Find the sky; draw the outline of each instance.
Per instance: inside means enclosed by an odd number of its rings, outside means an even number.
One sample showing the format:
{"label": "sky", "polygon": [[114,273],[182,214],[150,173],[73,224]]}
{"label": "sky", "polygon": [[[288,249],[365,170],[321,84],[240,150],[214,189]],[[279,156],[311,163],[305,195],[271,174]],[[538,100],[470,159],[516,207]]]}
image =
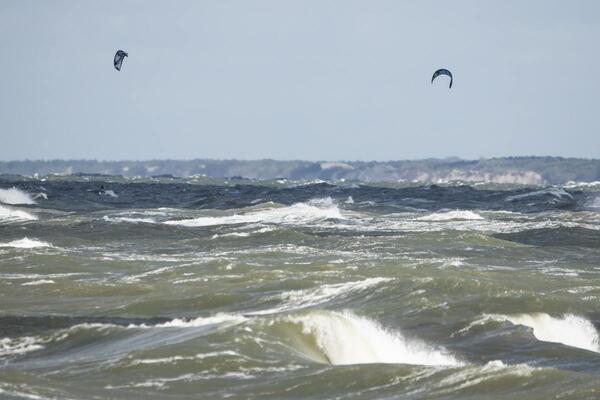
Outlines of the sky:
{"label": "sky", "polygon": [[[220,159],[389,160],[455,156],[468,159],[528,155],[600,158],[600,49],[600,2],[593,0],[439,1],[355,0],[69,1],[0,0],[0,160],[43,159],[86,159],[115,160],[216,158]],[[445,67],[455,74],[452,90],[444,76],[430,83],[434,70]],[[129,53],[120,72],[113,69],[112,59],[118,48]]]}

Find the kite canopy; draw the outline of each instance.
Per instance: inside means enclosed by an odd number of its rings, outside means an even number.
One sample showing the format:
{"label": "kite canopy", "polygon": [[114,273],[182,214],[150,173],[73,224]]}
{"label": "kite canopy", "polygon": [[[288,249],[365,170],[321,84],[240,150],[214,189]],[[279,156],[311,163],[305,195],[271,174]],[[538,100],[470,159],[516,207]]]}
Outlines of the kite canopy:
{"label": "kite canopy", "polygon": [[453,82],[453,78],[452,74],[449,70],[445,69],[437,69],[439,70],[435,71],[432,77],[431,82],[433,85],[433,81],[439,76],[442,75],[446,75],[450,77],[449,89],[450,87],[451,89]]}
{"label": "kite canopy", "polygon": [[125,57],[128,57],[128,55],[125,51],[121,50],[118,50],[115,55],[114,58],[114,66],[116,70],[120,71],[121,69],[122,64]]}

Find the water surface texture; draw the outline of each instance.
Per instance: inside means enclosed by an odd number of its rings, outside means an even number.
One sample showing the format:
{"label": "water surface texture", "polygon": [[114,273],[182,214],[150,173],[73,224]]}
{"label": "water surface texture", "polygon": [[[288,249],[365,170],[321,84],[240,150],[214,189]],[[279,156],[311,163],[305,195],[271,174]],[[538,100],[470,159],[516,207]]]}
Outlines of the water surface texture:
{"label": "water surface texture", "polygon": [[188,179],[127,179],[115,177],[52,177],[34,179],[6,176],[0,179],[0,397],[9,399],[188,398],[275,399],[492,399],[598,399],[600,393],[600,184],[543,187],[453,184],[444,186],[411,184],[364,185],[350,182],[313,182]]}

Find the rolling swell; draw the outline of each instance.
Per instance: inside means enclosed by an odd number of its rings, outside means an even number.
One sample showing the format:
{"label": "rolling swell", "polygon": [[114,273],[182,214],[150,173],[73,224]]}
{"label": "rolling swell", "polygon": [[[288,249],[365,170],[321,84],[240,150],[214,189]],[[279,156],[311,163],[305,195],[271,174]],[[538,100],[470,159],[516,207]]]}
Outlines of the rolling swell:
{"label": "rolling swell", "polygon": [[[249,181],[240,182],[221,181],[227,184],[197,184],[185,179],[176,179],[168,183],[161,183],[150,180],[117,180],[113,182],[81,180],[55,179],[42,182],[36,180],[14,181],[0,178],[0,187],[7,191],[19,189],[20,197],[31,200],[32,196],[43,192],[45,198],[40,198],[36,201],[40,206],[65,211],[88,211],[104,209],[151,208],[163,207],[197,209],[231,209],[249,207],[258,201],[262,203],[270,202],[288,205],[306,202],[312,199],[330,197],[341,203],[351,197],[355,204],[374,202],[378,207],[404,208],[411,207],[433,211],[445,208],[456,209],[508,210],[518,212],[532,212],[562,208],[574,209],[585,207],[584,202],[595,198],[579,189],[549,188],[545,189],[521,187],[499,186],[498,190],[476,189],[468,185],[450,186],[426,185],[422,186],[406,185],[379,186],[359,184],[347,184],[313,183],[301,184],[291,181],[284,185],[273,182]],[[118,197],[102,195],[101,186]],[[33,204],[31,201],[18,204]]]}

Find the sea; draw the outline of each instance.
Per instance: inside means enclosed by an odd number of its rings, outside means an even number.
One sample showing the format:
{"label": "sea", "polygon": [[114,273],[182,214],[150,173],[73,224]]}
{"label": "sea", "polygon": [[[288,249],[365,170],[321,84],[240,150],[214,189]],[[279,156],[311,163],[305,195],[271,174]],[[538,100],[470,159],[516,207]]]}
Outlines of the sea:
{"label": "sea", "polygon": [[600,398],[600,181],[549,187],[465,182],[430,184],[415,182],[380,183],[228,179],[155,177],[71,176],[24,177],[0,175],[0,399],[596,399]]}

